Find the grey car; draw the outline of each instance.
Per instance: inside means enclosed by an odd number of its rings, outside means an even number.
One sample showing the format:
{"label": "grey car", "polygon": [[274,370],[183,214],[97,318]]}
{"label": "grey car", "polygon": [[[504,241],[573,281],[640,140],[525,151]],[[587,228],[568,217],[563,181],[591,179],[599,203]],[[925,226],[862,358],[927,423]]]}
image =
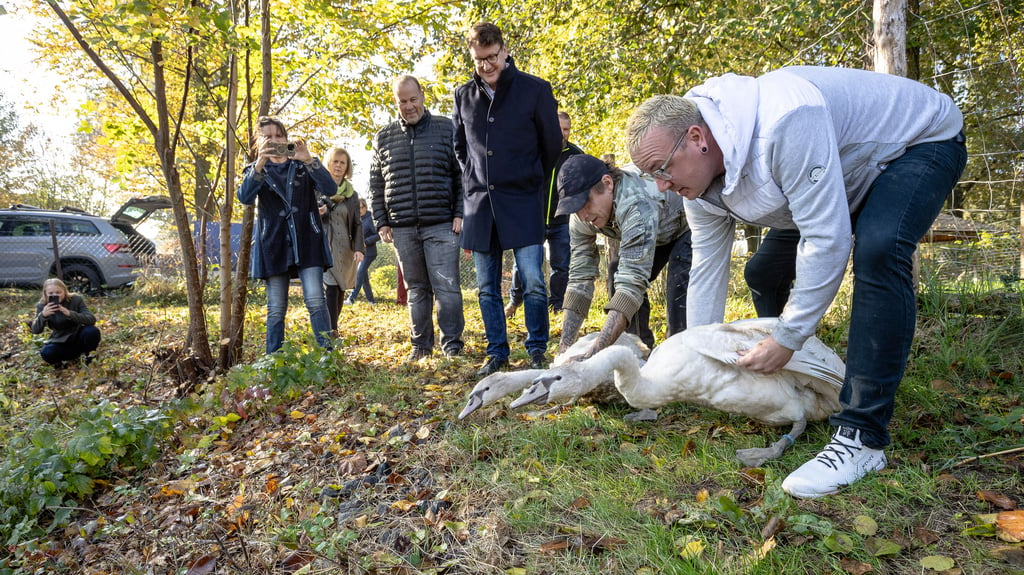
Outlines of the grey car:
{"label": "grey car", "polygon": [[[59,210],[44,210],[32,206],[16,205],[0,211],[0,286],[39,287],[49,277],[61,276],[73,292],[94,292],[104,288],[117,288],[130,285],[135,281],[140,264],[139,258],[155,252],[152,243],[128,225],[133,236],[128,236],[115,226],[126,224],[123,220],[112,221],[71,208]],[[169,200],[157,196],[155,202],[153,197],[132,200],[159,209],[169,207]],[[137,210],[128,209],[135,214],[131,223],[137,223],[146,217]]]}

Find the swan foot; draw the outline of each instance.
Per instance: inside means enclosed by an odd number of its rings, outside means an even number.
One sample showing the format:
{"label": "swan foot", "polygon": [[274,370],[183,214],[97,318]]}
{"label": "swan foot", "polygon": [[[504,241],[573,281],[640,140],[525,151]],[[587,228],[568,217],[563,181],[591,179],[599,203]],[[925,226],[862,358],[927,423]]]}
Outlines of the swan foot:
{"label": "swan foot", "polygon": [[658,412],[652,409],[642,409],[642,410],[624,415],[623,420],[631,422],[648,421],[655,421],[658,417]]}
{"label": "swan foot", "polygon": [[779,458],[793,442],[786,437],[784,437],[766,448],[754,448],[737,450],[736,457],[744,466],[751,467],[759,467],[766,461]]}

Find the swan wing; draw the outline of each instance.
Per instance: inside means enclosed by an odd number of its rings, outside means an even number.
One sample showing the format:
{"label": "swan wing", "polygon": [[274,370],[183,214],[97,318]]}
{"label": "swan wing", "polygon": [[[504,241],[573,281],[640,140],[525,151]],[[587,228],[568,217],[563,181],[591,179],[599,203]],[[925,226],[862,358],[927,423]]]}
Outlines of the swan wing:
{"label": "swan wing", "polygon": [[[725,324],[713,324],[694,329],[694,340],[700,343],[698,351],[704,355],[728,364],[735,365],[740,350],[749,348],[770,335],[777,323],[777,318],[754,318],[741,320]],[[842,360],[836,353],[817,338],[813,336],[804,343],[803,348],[795,353],[783,369],[806,375],[838,389],[842,386],[845,374],[845,365]],[[704,333],[695,333],[703,328]]]}
{"label": "swan wing", "polygon": [[841,358],[830,348],[818,339],[812,336],[804,344],[803,348],[795,353],[790,361],[785,365],[784,369],[807,375],[838,389],[842,387],[845,376],[845,365]]}
{"label": "swan wing", "polygon": [[769,335],[777,322],[777,318],[756,318],[721,324],[709,324],[690,328],[672,336],[655,348],[650,359],[653,360],[655,355],[667,353],[677,354],[686,350],[727,365],[736,365],[739,351],[748,349]]}

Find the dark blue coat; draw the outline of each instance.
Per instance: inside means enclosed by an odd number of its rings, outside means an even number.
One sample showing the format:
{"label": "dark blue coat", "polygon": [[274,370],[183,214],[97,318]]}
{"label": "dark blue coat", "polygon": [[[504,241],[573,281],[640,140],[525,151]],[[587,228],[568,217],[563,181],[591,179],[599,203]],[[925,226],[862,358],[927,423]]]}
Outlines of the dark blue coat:
{"label": "dark blue coat", "polygon": [[373,223],[372,217],[369,211],[361,217],[365,245],[364,260],[371,260],[377,257],[378,251],[377,244],[380,238]]}
{"label": "dark blue coat", "polygon": [[456,89],[452,120],[455,125],[455,152],[461,166],[464,192],[464,219],[460,242],[463,248],[475,251],[490,251],[492,234],[495,230],[502,250],[543,243],[545,235],[545,179],[554,167],[561,150],[562,137],[557,116],[557,104],[548,81],[517,71],[510,56],[507,67],[500,73],[493,101],[489,97],[479,76],[475,72],[473,79]]}
{"label": "dark blue coat", "polygon": [[253,204],[258,199],[256,224],[253,233],[253,246],[250,273],[252,277],[263,279],[276,275],[287,274],[296,278],[298,269],[309,267],[331,268],[333,262],[318,208],[318,192],[326,196],[335,196],[338,187],[326,168],[316,159],[309,167],[297,160],[289,160],[284,164],[265,163],[264,173],[255,173],[254,164],[247,166],[236,195],[242,204]]}

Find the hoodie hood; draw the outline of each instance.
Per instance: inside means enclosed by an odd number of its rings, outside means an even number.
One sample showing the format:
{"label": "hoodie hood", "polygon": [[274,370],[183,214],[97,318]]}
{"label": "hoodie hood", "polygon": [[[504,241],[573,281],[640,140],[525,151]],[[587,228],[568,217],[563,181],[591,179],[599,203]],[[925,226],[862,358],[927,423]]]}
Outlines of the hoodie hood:
{"label": "hoodie hood", "polygon": [[687,92],[684,97],[694,100],[711,131],[723,154],[726,171],[721,194],[728,195],[733,191],[741,175],[751,147],[751,142],[757,121],[757,113],[759,97],[759,86],[756,78],[729,73],[722,76],[713,78]]}

